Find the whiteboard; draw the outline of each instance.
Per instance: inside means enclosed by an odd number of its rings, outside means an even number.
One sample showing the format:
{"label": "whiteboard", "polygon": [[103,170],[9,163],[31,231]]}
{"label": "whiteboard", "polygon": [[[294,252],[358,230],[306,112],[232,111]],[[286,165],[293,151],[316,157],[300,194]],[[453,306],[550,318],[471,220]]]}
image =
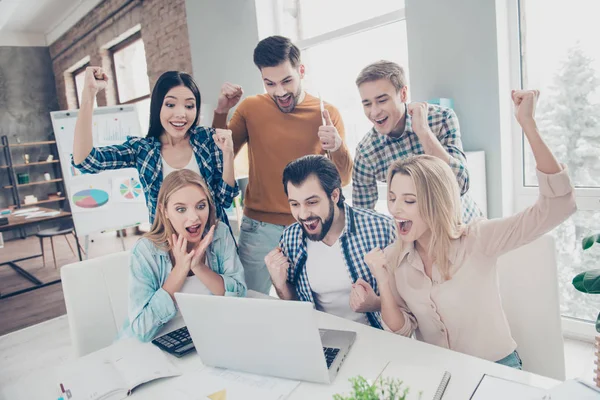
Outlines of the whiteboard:
{"label": "whiteboard", "polygon": [[[148,222],[149,214],[137,170],[133,168],[106,171],[96,174],[82,174],[71,165],[71,156],[73,149],[75,123],[79,112],[75,111],[58,111],[50,113],[56,140],[65,185],[77,234],[80,235],[120,229]],[[92,122],[93,142],[94,147],[99,147],[123,143],[128,136],[141,136],[141,130],[135,105],[124,105],[122,106],[100,107],[94,109]]]}

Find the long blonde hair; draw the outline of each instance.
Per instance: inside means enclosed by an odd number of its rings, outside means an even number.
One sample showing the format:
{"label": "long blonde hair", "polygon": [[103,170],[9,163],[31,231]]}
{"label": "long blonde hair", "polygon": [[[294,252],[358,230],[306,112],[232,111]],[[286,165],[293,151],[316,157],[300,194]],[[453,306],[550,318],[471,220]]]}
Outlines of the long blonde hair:
{"label": "long blonde hair", "polygon": [[[454,174],[447,163],[436,157],[428,155],[417,155],[393,163],[388,172],[387,179],[389,193],[391,181],[396,174],[402,174],[410,177],[415,185],[419,213],[431,231],[431,240],[427,252],[437,264],[444,279],[450,279],[449,253],[452,240],[460,237],[463,231],[462,214],[459,188]],[[400,252],[402,247],[401,241],[398,241]]]}
{"label": "long blonde hair", "polygon": [[169,250],[169,241],[174,233],[176,232],[170,221],[166,216],[166,207],[171,196],[177,191],[187,186],[195,185],[201,188],[206,195],[209,207],[209,217],[205,224],[204,234],[210,229],[210,227],[216,224],[216,208],[208,186],[202,178],[196,173],[186,169],[171,172],[164,180],[162,184],[158,195],[157,204],[156,216],[150,231],[143,236],[147,238],[153,242],[156,246],[165,250]]}

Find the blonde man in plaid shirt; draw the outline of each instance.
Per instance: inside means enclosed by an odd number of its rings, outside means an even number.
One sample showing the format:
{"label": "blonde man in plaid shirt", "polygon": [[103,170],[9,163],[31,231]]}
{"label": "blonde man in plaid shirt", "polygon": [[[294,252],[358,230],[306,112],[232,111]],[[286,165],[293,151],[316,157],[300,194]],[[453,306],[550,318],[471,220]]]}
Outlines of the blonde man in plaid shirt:
{"label": "blonde man in plaid shirt", "polygon": [[420,102],[407,104],[407,87],[403,68],[394,62],[379,61],[365,67],[355,81],[360,93],[365,114],[374,125],[360,142],[356,150],[353,171],[353,186],[352,203],[354,207],[374,209],[378,199],[377,182],[385,182],[387,171],[394,161],[418,154],[426,154],[435,156],[447,162],[456,176],[460,190],[463,212],[463,222],[468,223],[473,219],[482,215],[472,198],[468,195],[469,183],[469,176],[466,166],[466,158],[462,148],[458,118],[452,109]]}

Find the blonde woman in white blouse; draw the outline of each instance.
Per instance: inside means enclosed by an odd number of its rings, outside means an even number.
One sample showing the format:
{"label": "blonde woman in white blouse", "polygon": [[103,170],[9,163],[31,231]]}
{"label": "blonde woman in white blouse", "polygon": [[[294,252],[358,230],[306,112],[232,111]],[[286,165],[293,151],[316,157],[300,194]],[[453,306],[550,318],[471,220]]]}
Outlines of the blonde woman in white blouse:
{"label": "blonde woman in white blouse", "polygon": [[377,280],[380,290],[382,319],[387,330],[406,336],[416,333],[416,339],[520,369],[522,365],[501,304],[496,267],[500,255],[530,242],[558,226],[576,211],[573,188],[565,166],[558,162],[540,135],[535,120],[535,109],[539,91],[512,91],[516,119],[523,128],[535,158],[539,183],[539,198],[533,206],[511,217],[489,220],[480,219],[467,225],[462,225],[459,192],[455,177],[447,163],[436,157],[418,156],[393,164],[388,174],[388,207],[396,223],[400,239],[384,250],[375,249],[365,256],[365,260]]}

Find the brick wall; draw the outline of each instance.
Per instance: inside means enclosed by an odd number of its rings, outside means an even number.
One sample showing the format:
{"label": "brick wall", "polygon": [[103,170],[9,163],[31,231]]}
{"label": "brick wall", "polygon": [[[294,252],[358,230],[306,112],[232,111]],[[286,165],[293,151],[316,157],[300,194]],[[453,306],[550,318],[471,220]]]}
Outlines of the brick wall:
{"label": "brick wall", "polygon": [[[105,0],[96,7],[73,27],[51,45],[50,49],[60,109],[74,108],[76,103],[75,90],[69,69],[88,56],[92,65],[100,65],[111,75],[112,60],[105,46],[113,41],[139,24],[145,48],[148,76],[151,89],[161,73],[170,70],[177,70],[192,73],[191,57],[186,19],[184,0]],[[116,104],[116,87],[109,85],[106,91],[99,94],[97,101],[99,106]]]}

